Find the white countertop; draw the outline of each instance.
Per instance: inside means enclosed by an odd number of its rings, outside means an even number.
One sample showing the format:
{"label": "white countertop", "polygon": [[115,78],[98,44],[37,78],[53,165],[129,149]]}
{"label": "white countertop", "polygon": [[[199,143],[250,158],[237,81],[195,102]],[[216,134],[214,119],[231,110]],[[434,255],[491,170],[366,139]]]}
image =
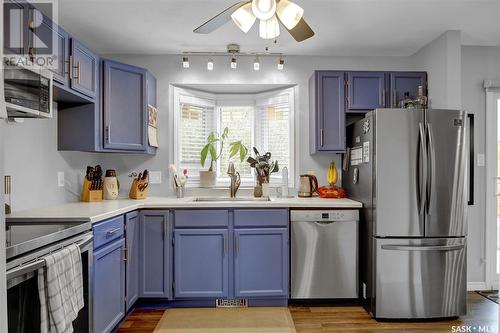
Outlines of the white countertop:
{"label": "white countertop", "polygon": [[80,202],[15,212],[6,216],[6,221],[10,223],[41,222],[58,222],[62,221],[71,222],[90,222],[94,223],[119,215],[140,209],[159,209],[190,208],[194,209],[201,208],[292,208],[357,209],[362,207],[362,203],[349,199],[296,198],[271,198],[271,201],[214,201],[197,202],[195,197],[187,197],[182,199],[165,197],[151,197],[144,200],[119,199],[117,200],[105,200],[100,202],[88,203]]}

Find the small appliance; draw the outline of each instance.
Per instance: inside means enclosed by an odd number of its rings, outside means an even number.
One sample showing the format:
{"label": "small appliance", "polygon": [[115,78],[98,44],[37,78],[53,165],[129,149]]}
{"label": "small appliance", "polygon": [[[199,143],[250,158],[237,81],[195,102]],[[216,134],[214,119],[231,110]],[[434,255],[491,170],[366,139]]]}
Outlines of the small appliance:
{"label": "small appliance", "polygon": [[298,195],[300,197],[312,197],[314,193],[316,193],[318,189],[318,182],[317,177],[311,174],[302,174],[304,175],[300,175],[300,185]]}

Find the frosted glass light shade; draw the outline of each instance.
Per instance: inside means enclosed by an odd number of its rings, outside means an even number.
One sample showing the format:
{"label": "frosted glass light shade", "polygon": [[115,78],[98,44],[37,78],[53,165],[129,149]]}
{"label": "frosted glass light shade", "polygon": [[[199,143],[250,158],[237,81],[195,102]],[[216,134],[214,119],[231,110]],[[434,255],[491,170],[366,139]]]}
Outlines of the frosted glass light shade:
{"label": "frosted glass light shade", "polygon": [[246,33],[250,30],[254,23],[256,19],[256,17],[253,12],[252,9],[252,5],[253,4],[249,3],[245,5],[236,10],[232,15],[231,13],[231,17],[233,21],[242,31]]}
{"label": "frosted glass light shade", "polygon": [[294,28],[303,17],[304,11],[301,7],[287,0],[280,0],[277,7],[277,14],[279,18],[286,28],[290,30]]}
{"label": "frosted glass light shade", "polygon": [[258,19],[263,20],[267,20],[271,18],[276,12],[276,0],[253,0],[251,6],[252,4],[252,9],[253,13]]}
{"label": "frosted glass light shade", "polygon": [[259,30],[259,36],[264,39],[273,39],[279,36],[280,32],[278,20],[276,16],[274,16],[268,20],[263,21],[263,20],[260,21]]}

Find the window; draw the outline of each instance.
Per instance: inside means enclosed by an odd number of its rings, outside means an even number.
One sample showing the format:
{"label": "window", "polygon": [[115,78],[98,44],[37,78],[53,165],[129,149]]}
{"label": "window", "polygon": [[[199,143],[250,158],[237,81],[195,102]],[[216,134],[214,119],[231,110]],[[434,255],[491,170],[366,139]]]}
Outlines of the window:
{"label": "window", "polygon": [[[229,136],[224,145],[220,158],[214,166],[217,173],[217,185],[226,186],[229,180],[226,174],[229,162],[229,142],[241,140],[249,150],[249,154],[253,155],[253,147],[257,148],[261,153],[272,152],[272,160],[279,160],[280,172],[271,176],[271,183],[277,184],[281,183],[281,170],[285,165],[289,171],[289,180],[293,180],[293,130],[294,88],[260,94],[252,95],[234,95],[210,94],[174,87],[174,152],[176,165],[181,169],[188,168],[190,173],[189,184],[196,187],[199,177],[199,171],[208,169],[210,165],[210,157],[203,168],[200,164],[200,151],[206,143],[207,136],[214,131],[221,134],[225,127],[229,127]],[[242,178],[242,185],[251,186],[255,184],[254,170],[245,162],[240,162],[239,158],[234,157],[233,161]]]}

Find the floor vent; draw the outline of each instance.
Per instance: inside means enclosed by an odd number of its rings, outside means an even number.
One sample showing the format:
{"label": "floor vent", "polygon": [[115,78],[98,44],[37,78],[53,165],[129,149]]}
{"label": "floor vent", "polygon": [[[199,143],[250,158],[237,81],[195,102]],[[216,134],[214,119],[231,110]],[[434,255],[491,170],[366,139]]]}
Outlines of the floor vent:
{"label": "floor vent", "polygon": [[230,308],[239,307],[248,307],[248,303],[247,299],[217,299],[216,302],[216,307],[223,307],[227,308],[232,307]]}

